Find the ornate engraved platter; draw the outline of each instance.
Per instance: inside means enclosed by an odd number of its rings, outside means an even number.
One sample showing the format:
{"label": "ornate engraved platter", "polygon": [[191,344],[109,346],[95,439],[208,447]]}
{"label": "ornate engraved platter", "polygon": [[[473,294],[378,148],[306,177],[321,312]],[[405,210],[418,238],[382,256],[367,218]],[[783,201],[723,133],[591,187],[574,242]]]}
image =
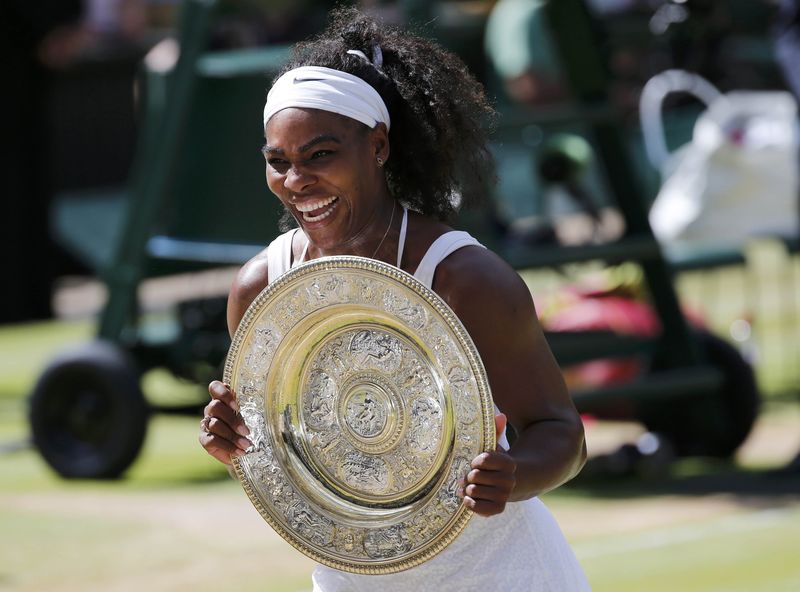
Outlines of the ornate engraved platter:
{"label": "ornate engraved platter", "polygon": [[463,529],[472,515],[457,496],[458,482],[467,474],[472,458],[495,445],[493,406],[484,368],[468,334],[449,307],[438,296],[407,273],[385,263],[358,257],[327,257],[293,268],[260,294],[247,311],[235,335],[225,366],[225,379],[236,391],[242,416],[251,433],[252,447],[233,464],[248,497],[267,522],[288,542],[320,563],[345,571],[373,574],[396,572],[418,565],[444,549]]}

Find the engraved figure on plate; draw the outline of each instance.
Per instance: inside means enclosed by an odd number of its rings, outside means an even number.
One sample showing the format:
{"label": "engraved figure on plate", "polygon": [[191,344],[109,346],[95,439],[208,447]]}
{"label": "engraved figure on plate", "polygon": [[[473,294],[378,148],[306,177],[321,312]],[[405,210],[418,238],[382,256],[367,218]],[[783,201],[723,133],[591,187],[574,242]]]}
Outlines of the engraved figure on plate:
{"label": "engraved figure on plate", "polygon": [[479,409],[474,405],[475,399],[473,384],[470,379],[470,375],[466,369],[460,366],[453,366],[448,372],[448,379],[452,387],[453,399],[459,421],[463,424],[468,425],[474,423],[478,418]]}
{"label": "engraved figure on plate", "polygon": [[318,354],[314,364],[315,368],[323,370],[336,381],[347,371],[349,366],[347,348],[344,343],[344,339],[340,337],[332,340],[324,346]]}
{"label": "engraved figure on plate", "polygon": [[408,440],[409,446],[421,454],[430,454],[436,452],[441,440],[442,424],[442,410],[438,402],[428,397],[421,397],[414,400],[411,406],[411,419]]}
{"label": "engraved figure on plate", "polygon": [[250,432],[249,438],[255,450],[263,449],[267,445],[265,417],[262,415],[263,403],[263,394],[264,385],[263,380],[259,379],[248,378],[243,380],[237,396],[240,407],[240,413]]}
{"label": "engraved figure on plate", "polygon": [[403,356],[406,362],[398,376],[398,384],[401,390],[406,397],[410,397],[418,393],[425,392],[431,387],[432,380],[428,372],[410,350],[406,349]]}
{"label": "engraved figure on plate", "polygon": [[409,326],[418,331],[422,329],[427,323],[427,314],[424,308],[418,304],[412,304],[409,299],[396,293],[394,290],[387,290],[384,294],[384,305],[386,309],[390,311],[409,325]]}
{"label": "engraved figure on plate", "polygon": [[345,420],[349,427],[359,435],[365,438],[373,437],[381,433],[386,424],[387,418],[387,413],[383,404],[375,399],[375,397],[367,391],[352,395],[347,402],[346,409]]}
{"label": "engraved figure on plate", "polygon": [[357,331],[352,337],[349,348],[354,364],[363,368],[373,368],[392,374],[397,371],[402,361],[401,357],[401,345],[395,337],[383,331],[369,330]]}
{"label": "engraved figure on plate", "polygon": [[329,275],[324,277],[316,278],[309,285],[307,291],[312,300],[319,304],[328,304],[342,301],[344,280],[336,275]]}
{"label": "engraved figure on plate", "polygon": [[343,480],[355,489],[375,494],[384,493],[388,488],[390,479],[389,470],[384,460],[377,456],[365,455],[355,451],[348,454],[343,461],[340,469]]}
{"label": "engraved figure on plate", "polygon": [[409,551],[412,547],[412,542],[409,540],[404,528],[400,525],[396,525],[391,527],[368,532],[364,539],[364,547],[368,556],[375,559],[388,559]]}
{"label": "engraved figure on plate", "polygon": [[317,545],[323,546],[327,546],[331,544],[333,540],[334,530],[332,523],[328,520],[311,510],[305,502],[298,502],[288,507],[286,511],[286,516],[289,526],[306,539]]}
{"label": "engraved figure on plate", "polygon": [[296,288],[289,293],[281,296],[274,310],[280,310],[281,314],[273,316],[273,322],[284,334],[288,331],[308,312],[306,306],[300,301],[306,301],[308,297],[307,293],[299,288]]}
{"label": "engraved figure on plate", "polygon": [[336,383],[328,374],[320,370],[312,370],[306,385],[306,390],[303,398],[307,424],[311,427],[322,430],[332,427],[335,420],[334,408],[337,391]]}
{"label": "engraved figure on plate", "polygon": [[280,340],[280,334],[271,326],[262,326],[256,328],[252,336],[252,345],[249,352],[244,359],[244,366],[247,372],[252,376],[262,376],[267,373],[276,347]]}
{"label": "engraved figure on plate", "polygon": [[334,535],[334,541],[333,546],[339,552],[351,556],[357,555],[364,556],[363,543],[363,539],[364,535],[362,530],[338,526]]}
{"label": "engraved figure on plate", "polygon": [[352,300],[359,301],[366,305],[375,305],[376,297],[376,282],[359,277],[354,281],[350,282],[351,288],[350,299]]}

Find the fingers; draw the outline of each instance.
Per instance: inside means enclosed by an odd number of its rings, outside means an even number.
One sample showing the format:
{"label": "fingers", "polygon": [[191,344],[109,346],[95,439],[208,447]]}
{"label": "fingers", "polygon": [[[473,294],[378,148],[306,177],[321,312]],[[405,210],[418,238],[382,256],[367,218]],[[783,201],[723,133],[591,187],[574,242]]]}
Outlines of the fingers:
{"label": "fingers", "polygon": [[232,457],[244,455],[244,450],[240,449],[230,441],[223,438],[215,434],[201,430],[199,437],[199,442],[209,455],[226,465],[230,465],[232,461]]}
{"label": "fingers", "polygon": [[[218,400],[213,400],[207,404],[204,410],[204,416],[208,418],[213,424],[223,424],[233,432],[237,433],[241,436],[247,436],[250,432],[244,423],[243,418],[227,405]],[[221,434],[224,435],[224,428]]]}
{"label": "fingers", "polygon": [[492,471],[485,471],[474,469],[468,473],[465,483],[468,485],[471,484],[488,486],[509,492],[515,487],[515,478],[514,474],[510,472]]}
{"label": "fingers", "polygon": [[237,412],[240,410],[233,390],[223,382],[215,380],[209,384],[209,393],[212,399],[221,401]]}
{"label": "fingers", "polygon": [[509,499],[516,483],[515,475],[516,469],[516,463],[513,458],[503,452],[484,452],[472,461],[472,468],[467,475],[464,482],[464,487],[458,492],[463,496],[465,505],[479,515],[489,516],[501,513]]}
{"label": "fingers", "polygon": [[463,499],[463,504],[475,513],[481,516],[487,517],[496,515],[502,513],[504,510],[507,502],[507,498],[501,500],[476,498],[471,496],[465,495]]}
{"label": "fingers", "polygon": [[229,424],[216,417],[205,416],[201,424],[205,432],[212,436],[216,436],[225,440],[233,444],[238,448],[245,451],[252,444],[249,440],[235,431]]}
{"label": "fingers", "polygon": [[478,455],[471,463],[471,468],[484,471],[499,471],[515,473],[516,469],[516,463],[512,457],[504,451],[500,450],[501,451],[484,452]]}
{"label": "fingers", "polygon": [[245,437],[250,433],[238,411],[238,405],[233,391],[230,387],[219,381],[214,381],[209,386],[209,393],[212,399],[205,408],[199,436],[199,442],[210,455],[224,464],[231,464],[231,456],[242,456],[252,443]]}

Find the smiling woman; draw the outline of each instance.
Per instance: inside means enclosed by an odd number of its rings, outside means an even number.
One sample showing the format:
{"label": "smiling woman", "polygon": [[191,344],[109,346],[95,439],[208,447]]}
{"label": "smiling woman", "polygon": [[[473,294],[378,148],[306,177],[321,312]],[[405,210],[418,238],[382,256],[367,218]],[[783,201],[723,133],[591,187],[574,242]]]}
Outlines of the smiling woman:
{"label": "smiling woman", "polygon": [[[284,233],[242,268],[232,287],[228,307],[228,326],[233,335],[257,295],[294,265],[328,255],[358,255],[396,265],[433,290],[450,306],[469,334],[480,355],[497,409],[498,449],[479,454],[470,462],[459,493],[465,506],[478,515],[446,549],[423,564],[398,574],[358,575],[320,566],[314,571],[314,590],[331,591],[435,589],[446,590],[483,589],[578,591],[589,587],[556,522],[536,496],[574,477],[585,459],[583,428],[539,325],[529,291],[514,270],[465,232],[453,230],[446,222],[459,204],[478,196],[493,175],[483,124],[493,114],[480,87],[457,58],[428,41],[384,27],[353,9],[336,10],[330,28],[318,38],[297,47],[292,61],[274,83],[264,110],[266,182],[299,227]],[[212,457],[228,465],[251,445],[233,390],[217,380],[208,387],[211,397],[200,429],[200,443]],[[506,417],[517,437],[509,448],[505,434]]]}
{"label": "smiling woman", "polygon": [[394,200],[390,195],[382,168],[377,163],[379,158],[384,162],[389,156],[389,144],[385,124],[379,123],[373,129],[345,116],[317,109],[289,107],[274,113],[266,125],[267,145],[265,152],[267,159],[267,181],[271,190],[282,202],[287,211],[299,222],[310,243],[308,257],[347,253],[369,257],[373,253],[394,207]]}

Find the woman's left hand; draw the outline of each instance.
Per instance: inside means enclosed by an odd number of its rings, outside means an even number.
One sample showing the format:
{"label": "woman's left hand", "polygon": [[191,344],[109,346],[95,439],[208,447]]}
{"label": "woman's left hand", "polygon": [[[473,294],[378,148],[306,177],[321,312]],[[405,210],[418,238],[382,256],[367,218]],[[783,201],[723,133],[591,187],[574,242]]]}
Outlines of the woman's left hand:
{"label": "woman's left hand", "polygon": [[[497,447],[495,451],[481,453],[471,462],[471,469],[465,478],[465,485],[460,491],[465,505],[477,514],[484,516],[490,516],[502,513],[516,484],[516,461],[501,448]],[[503,432],[506,422],[506,415],[500,414],[495,417],[496,431],[498,439]]]}

